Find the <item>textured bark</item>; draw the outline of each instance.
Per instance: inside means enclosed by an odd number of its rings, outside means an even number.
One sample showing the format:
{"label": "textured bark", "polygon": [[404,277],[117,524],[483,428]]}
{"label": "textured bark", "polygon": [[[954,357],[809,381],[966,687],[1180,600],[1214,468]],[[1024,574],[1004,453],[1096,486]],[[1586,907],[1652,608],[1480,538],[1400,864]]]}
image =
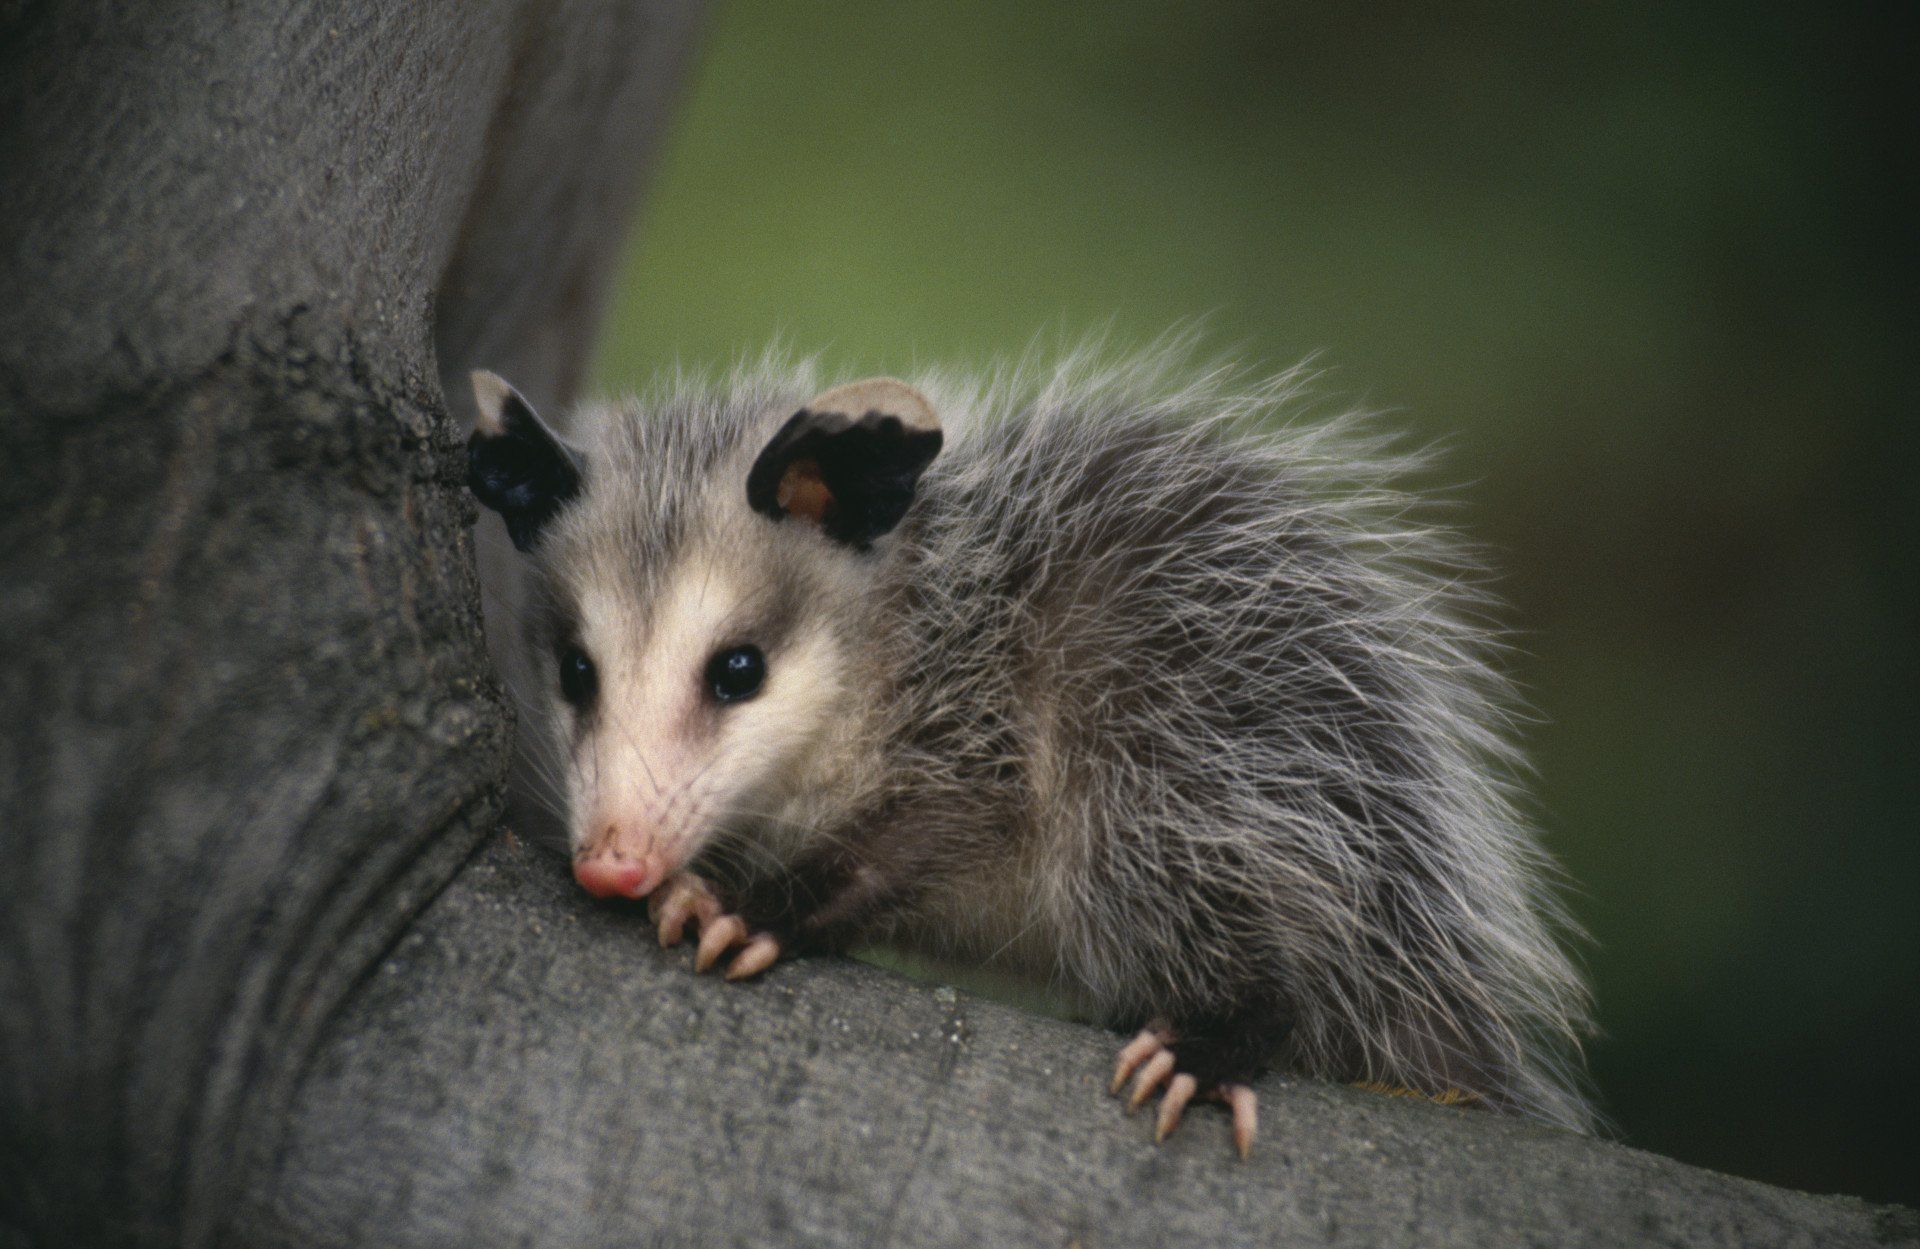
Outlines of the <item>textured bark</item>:
{"label": "textured bark", "polygon": [[0,5],[0,566],[0,698],[0,1153],[0,1224],[31,1240],[213,1241],[279,1146],[289,1100],[321,1023],[496,821],[509,722],[481,646],[460,433],[444,409],[440,381],[486,359],[552,402],[577,381],[615,245],[694,32],[695,5],[674,0],[240,5],[176,3]]}
{"label": "textured bark", "polygon": [[738,986],[691,974],[689,950],[658,951],[637,908],[590,903],[577,894],[559,857],[510,839],[494,843],[424,915],[338,1022],[299,1097],[295,1135],[245,1229],[258,1245],[399,1244],[1069,1246],[1191,1245],[1387,1246],[1602,1245],[1846,1246],[1910,1242],[1920,1230],[1913,1212],[1788,1192],[1552,1129],[1320,1084],[1269,1079],[1262,1087],[1262,1141],[1247,1164],[1234,1159],[1222,1110],[1197,1106],[1176,1135],[1156,1149],[1145,1113],[1129,1121],[1103,1090],[1118,1038],[842,960],[801,960]]}
{"label": "textured bark", "polygon": [[476,363],[501,369],[549,407],[575,387],[618,235],[694,32],[694,5],[663,0],[474,0],[458,5],[29,3],[0,7],[0,637],[0,1124],[0,1243],[491,1244],[546,1243],[1499,1243],[1852,1244],[1913,1238],[1912,1213],[1785,1193],[1559,1133],[1319,1086],[1268,1083],[1263,1148],[1240,1166],[1208,1110],[1160,1150],[1098,1093],[1114,1039],[835,960],[795,963],[748,987],[691,978],[624,913],[576,898],[560,863],[506,838],[472,858],[498,812],[509,722],[482,650],[459,438],[441,387]]}

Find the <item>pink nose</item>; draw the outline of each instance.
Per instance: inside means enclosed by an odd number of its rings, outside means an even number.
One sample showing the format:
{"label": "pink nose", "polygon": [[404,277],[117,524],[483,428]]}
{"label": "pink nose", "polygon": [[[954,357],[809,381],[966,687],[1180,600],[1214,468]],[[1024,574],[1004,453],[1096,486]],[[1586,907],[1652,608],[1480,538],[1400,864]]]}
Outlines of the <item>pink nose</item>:
{"label": "pink nose", "polygon": [[597,898],[621,897],[636,898],[646,896],[659,882],[651,860],[617,859],[607,856],[575,860],[574,873],[579,884],[591,895]]}

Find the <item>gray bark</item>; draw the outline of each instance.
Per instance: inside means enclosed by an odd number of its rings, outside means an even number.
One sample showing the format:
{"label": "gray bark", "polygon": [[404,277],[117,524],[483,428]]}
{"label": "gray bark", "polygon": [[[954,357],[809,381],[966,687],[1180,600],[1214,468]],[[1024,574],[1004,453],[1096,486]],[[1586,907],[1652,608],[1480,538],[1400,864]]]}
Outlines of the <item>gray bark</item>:
{"label": "gray bark", "polygon": [[541,1243],[1487,1243],[1864,1244],[1914,1238],[1912,1213],[1783,1192],[1548,1130],[1307,1084],[1267,1083],[1263,1148],[1242,1166],[1207,1110],[1158,1150],[1098,1092],[1114,1039],[833,959],[793,964],[748,987],[692,978],[622,911],[592,907],[567,888],[562,864],[507,838],[472,856],[497,819],[509,720],[482,648],[459,430],[442,387],[478,363],[507,372],[541,405],[564,403],[577,383],[617,239],[695,32],[694,5],[663,0],[481,0],[455,5],[225,5],[14,3],[0,14],[0,631],[0,1134],[0,1243],[488,1244]]}
{"label": "gray bark", "polygon": [[440,381],[485,360],[549,402],[565,400],[580,374],[614,249],[694,35],[697,5],[677,0],[480,0],[459,4],[81,3],[0,5],[0,632],[8,653],[0,676],[0,1224],[33,1241],[214,1241],[279,1148],[291,1097],[321,1024],[496,822],[510,723],[481,646],[461,433],[445,410]]}
{"label": "gray bark", "polygon": [[748,985],[691,975],[688,950],[658,951],[637,909],[595,905],[577,894],[559,857],[510,838],[493,843],[417,923],[339,1019],[297,1099],[294,1136],[246,1226],[256,1244],[875,1245],[1214,1245],[1383,1246],[1607,1245],[1846,1246],[1911,1242],[1920,1228],[1913,1212],[1788,1192],[1553,1129],[1321,1084],[1269,1078],[1261,1087],[1262,1141],[1247,1164],[1234,1158],[1223,1111],[1201,1106],[1166,1144],[1155,1147],[1145,1113],[1129,1121],[1103,1090],[1118,1038],[844,960],[795,961]]}

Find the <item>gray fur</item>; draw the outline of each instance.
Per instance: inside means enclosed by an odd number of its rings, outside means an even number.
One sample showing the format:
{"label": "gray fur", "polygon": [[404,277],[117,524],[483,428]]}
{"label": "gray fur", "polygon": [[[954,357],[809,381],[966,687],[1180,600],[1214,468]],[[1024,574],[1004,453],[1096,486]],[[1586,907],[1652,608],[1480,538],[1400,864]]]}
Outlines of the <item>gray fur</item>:
{"label": "gray fur", "polygon": [[1299,420],[1299,374],[1249,386],[1228,370],[1196,371],[1172,348],[1110,364],[1089,353],[972,378],[939,372],[915,379],[943,420],[948,440],[901,527],[864,557],[745,511],[740,482],[769,433],[818,389],[813,368],[772,357],[712,385],[681,378],[634,402],[584,410],[572,424],[588,465],[585,491],[535,552],[521,696],[556,799],[573,792],[581,734],[645,728],[568,726],[545,661],[572,602],[590,587],[616,587],[638,634],[659,627],[648,606],[686,560],[723,561],[728,580],[756,587],[744,619],[824,626],[860,657],[842,679],[832,759],[796,792],[721,794],[699,865],[765,879],[825,842],[845,843],[914,883],[910,898],[865,922],[861,936],[1032,976],[1115,1024],[1155,1017],[1272,1019],[1275,1063],[1320,1078],[1478,1092],[1493,1106],[1584,1130],[1592,1125],[1570,1061],[1587,1026],[1585,989],[1556,939],[1569,926],[1549,887],[1554,873],[1515,803],[1512,692],[1499,671],[1478,564],[1395,483],[1421,460],[1394,452],[1369,419]]}

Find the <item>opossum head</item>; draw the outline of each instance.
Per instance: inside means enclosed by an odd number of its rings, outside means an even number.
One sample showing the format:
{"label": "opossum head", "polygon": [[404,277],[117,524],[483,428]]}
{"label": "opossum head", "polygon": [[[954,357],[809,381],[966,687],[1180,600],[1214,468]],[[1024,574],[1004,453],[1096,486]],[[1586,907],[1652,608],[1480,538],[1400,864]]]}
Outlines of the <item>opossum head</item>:
{"label": "opossum head", "polygon": [[555,438],[519,394],[492,373],[473,375],[480,415],[469,448],[469,483],[481,502],[499,513],[530,567],[521,626],[535,688],[520,693],[551,753],[550,779],[564,791],[575,876],[595,896],[642,897],[705,852],[779,857],[795,847],[858,787],[857,762],[870,746],[893,647],[876,635],[881,587],[921,475],[941,447],[942,431],[927,398],[905,382],[878,378],[828,390],[798,408],[769,394],[737,394],[702,403],[681,400],[664,412],[608,409],[579,449]]}

